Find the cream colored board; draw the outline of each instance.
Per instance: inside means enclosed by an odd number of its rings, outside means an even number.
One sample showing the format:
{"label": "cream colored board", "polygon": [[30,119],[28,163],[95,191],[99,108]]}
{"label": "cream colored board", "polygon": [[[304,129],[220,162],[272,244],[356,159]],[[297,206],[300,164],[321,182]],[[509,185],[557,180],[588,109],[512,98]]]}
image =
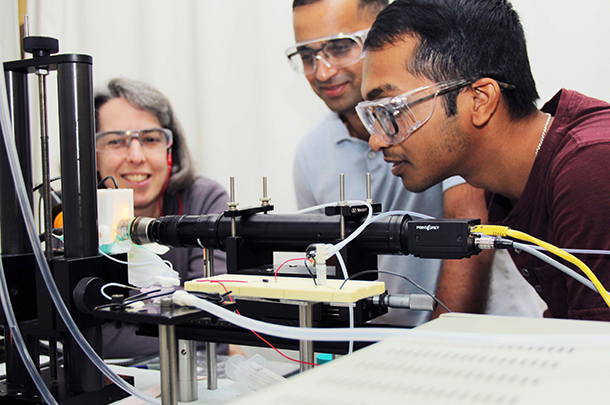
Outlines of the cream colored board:
{"label": "cream colored board", "polygon": [[255,276],[227,274],[203,279],[198,279],[186,282],[184,287],[188,291],[196,291],[225,293],[225,288],[231,292],[233,297],[246,297],[321,302],[333,302],[346,303],[353,302],[376,295],[381,294],[385,291],[385,283],[377,281],[365,281],[351,280],[346,283],[343,288],[339,289],[344,280],[331,279],[327,280],[327,286],[316,286],[311,278],[278,277],[276,282],[273,276]]}

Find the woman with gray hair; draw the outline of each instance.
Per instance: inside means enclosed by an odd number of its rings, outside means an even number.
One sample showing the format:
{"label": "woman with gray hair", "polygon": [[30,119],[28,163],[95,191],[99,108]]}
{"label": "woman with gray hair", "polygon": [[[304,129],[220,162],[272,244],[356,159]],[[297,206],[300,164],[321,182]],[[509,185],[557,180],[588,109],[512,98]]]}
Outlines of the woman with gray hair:
{"label": "woman with gray hair", "polygon": [[[195,175],[192,162],[181,127],[167,98],[148,84],[122,78],[110,80],[106,89],[96,93],[94,99],[96,123],[96,154],[99,179],[114,178],[119,188],[132,188],[134,193],[134,211],[136,216],[158,217],[162,215],[201,214],[220,213],[227,209],[228,195],[221,185],[209,179]],[[157,353],[159,349],[157,339],[135,335],[133,326],[118,328],[114,325],[106,325],[104,329],[104,345],[105,357],[137,357]],[[203,276],[203,249],[181,248],[171,250],[162,257],[171,262],[183,281]],[[218,273],[225,272],[225,253],[216,251],[215,266]],[[104,181],[104,187],[114,187],[109,179]]]}

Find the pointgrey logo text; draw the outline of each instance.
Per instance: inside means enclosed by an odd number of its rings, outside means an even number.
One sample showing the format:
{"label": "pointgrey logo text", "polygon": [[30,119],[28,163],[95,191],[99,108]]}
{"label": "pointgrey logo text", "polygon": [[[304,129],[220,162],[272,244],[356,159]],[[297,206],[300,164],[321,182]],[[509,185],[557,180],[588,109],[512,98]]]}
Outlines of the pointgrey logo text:
{"label": "pointgrey logo text", "polygon": [[437,226],[429,224],[425,226],[421,225],[416,226],[417,231],[418,230],[435,231],[439,229],[440,227],[441,226]]}

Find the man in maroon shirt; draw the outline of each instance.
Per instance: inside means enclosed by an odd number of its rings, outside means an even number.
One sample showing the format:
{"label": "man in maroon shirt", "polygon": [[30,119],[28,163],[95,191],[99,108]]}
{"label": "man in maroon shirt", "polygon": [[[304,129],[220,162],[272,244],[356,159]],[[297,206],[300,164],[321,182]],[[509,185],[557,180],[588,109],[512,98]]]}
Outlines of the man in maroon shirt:
{"label": "man in maroon shirt", "polygon": [[[393,164],[392,174],[401,177],[406,188],[412,191],[422,191],[450,176],[461,175],[472,185],[487,189],[490,208],[490,220],[530,234],[560,247],[573,248],[610,249],[610,104],[563,89],[539,111],[535,105],[538,96],[529,64],[523,30],[517,14],[507,0],[397,0],[380,13],[367,37],[362,90],[365,101],[357,106],[359,116],[371,134],[370,143],[373,149],[383,151],[386,161]],[[512,257],[523,275],[548,304],[550,315],[560,318],[610,320],[610,312],[600,295],[538,259],[521,252]],[[603,285],[610,286],[610,259],[606,256],[589,255],[580,257],[595,273]]]}

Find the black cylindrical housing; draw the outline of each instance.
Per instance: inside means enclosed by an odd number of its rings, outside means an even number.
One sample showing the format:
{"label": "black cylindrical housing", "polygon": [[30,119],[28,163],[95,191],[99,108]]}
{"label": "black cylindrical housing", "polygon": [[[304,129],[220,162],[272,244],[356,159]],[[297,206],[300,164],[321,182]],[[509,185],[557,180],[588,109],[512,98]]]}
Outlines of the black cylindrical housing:
{"label": "black cylindrical housing", "polygon": [[88,63],[72,62],[57,64],[58,79],[59,117],[61,157],[62,194],[64,217],[65,258],[80,258],[96,256],[99,248],[97,210],[97,181],[94,142],[94,121],[92,75],[92,65]]}
{"label": "black cylindrical housing", "polygon": [[[2,198],[0,204],[0,228],[8,231],[1,241],[3,254],[15,255],[33,252],[32,250],[18,200],[9,164],[6,147],[3,138],[0,142],[0,194]],[[5,74],[10,112],[12,116],[17,151],[26,188],[29,199],[30,206],[32,206],[32,175],[31,152],[29,114],[27,73],[11,71],[7,71]]]}
{"label": "black cylindrical housing", "polygon": [[[312,243],[336,243],[341,238],[340,225],[340,218],[336,216],[330,217],[323,215],[253,215],[248,217],[238,217],[236,223],[236,234],[243,238],[251,248],[262,250],[267,249],[278,251],[303,251]],[[192,247],[203,246],[214,249],[226,250],[226,239],[231,236],[231,218],[218,214],[196,216],[167,216],[151,221],[146,228],[146,235],[136,235],[140,239],[147,239],[163,245],[177,247]],[[412,218],[407,215],[395,215],[382,218],[369,225],[352,243],[364,252],[374,254],[408,254],[407,241],[407,222]],[[346,221],[345,233],[347,238],[361,225],[361,221]],[[140,227],[139,234],[144,231]]]}
{"label": "black cylindrical housing", "polygon": [[[85,354],[75,340],[71,335],[67,335],[63,340],[64,354],[64,359],[69,381],[70,392],[81,393],[98,391],[104,388],[104,376]],[[93,349],[103,358],[103,343],[101,326],[96,327],[81,329],[82,334],[87,340]]]}

